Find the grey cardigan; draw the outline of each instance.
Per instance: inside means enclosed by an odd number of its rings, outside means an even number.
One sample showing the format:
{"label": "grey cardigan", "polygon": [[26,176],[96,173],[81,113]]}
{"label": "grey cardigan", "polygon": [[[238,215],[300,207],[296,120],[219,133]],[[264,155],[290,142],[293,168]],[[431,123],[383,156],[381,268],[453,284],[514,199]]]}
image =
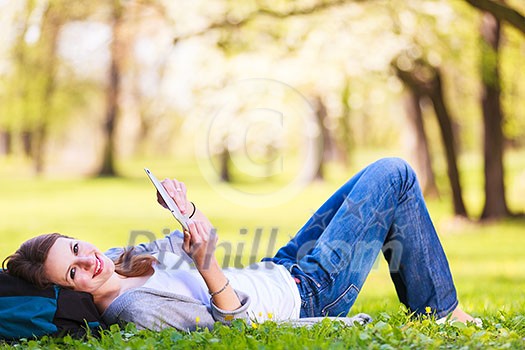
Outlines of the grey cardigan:
{"label": "grey cardigan", "polygon": [[[250,296],[238,290],[235,291],[241,303],[241,307],[232,311],[219,309],[210,299],[210,307],[205,306],[198,300],[180,294],[164,292],[149,288],[139,287],[125,292],[116,298],[104,312],[102,316],[105,322],[109,324],[128,322],[134,322],[138,329],[159,330],[170,326],[183,331],[191,331],[197,328],[212,328],[216,321],[229,325],[233,319],[244,319],[249,325],[251,321],[247,311],[250,304]],[[175,231],[162,239],[136,246],[134,251],[138,254],[147,254],[158,255],[159,262],[167,268],[176,268],[180,264],[186,264],[191,263],[191,259],[181,248],[183,236],[180,231]],[[362,324],[369,322],[372,318],[365,314],[359,314],[350,318],[345,317],[337,318],[350,326],[357,321]],[[310,325],[324,318],[304,318],[297,320],[289,320],[293,325]],[[109,257],[114,260],[123,252],[123,248],[113,248],[104,253]],[[168,251],[181,258],[173,264],[173,261],[163,261],[162,253]]]}
{"label": "grey cardigan", "polygon": [[[241,291],[235,290],[241,303],[241,307],[233,311],[222,310],[215,305],[211,299],[209,308],[196,299],[183,295],[165,292],[143,287],[139,287],[125,292],[116,298],[104,312],[102,316],[105,322],[109,324],[128,322],[134,322],[138,329],[145,329],[158,330],[168,327],[172,327],[182,330],[193,330],[198,327],[212,328],[216,321],[228,324],[234,319],[241,318],[250,322],[247,311],[250,303],[250,297]],[[179,231],[175,231],[161,239],[135,246],[135,253],[156,255],[162,268],[171,268],[178,264],[186,264],[191,263],[191,259],[181,248],[183,234]],[[113,248],[104,253],[110,258],[114,260],[123,252],[123,248]],[[167,251],[173,253],[181,259],[174,263],[165,261],[162,253]]]}

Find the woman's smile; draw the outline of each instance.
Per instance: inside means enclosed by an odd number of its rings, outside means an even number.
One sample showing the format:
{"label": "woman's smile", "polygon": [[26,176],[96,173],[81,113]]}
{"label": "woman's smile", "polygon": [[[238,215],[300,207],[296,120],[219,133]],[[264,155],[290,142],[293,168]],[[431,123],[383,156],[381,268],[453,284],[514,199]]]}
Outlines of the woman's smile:
{"label": "woman's smile", "polygon": [[102,260],[95,254],[95,261],[96,259],[95,270],[93,275],[93,279],[94,278],[98,275],[103,271],[104,264]]}

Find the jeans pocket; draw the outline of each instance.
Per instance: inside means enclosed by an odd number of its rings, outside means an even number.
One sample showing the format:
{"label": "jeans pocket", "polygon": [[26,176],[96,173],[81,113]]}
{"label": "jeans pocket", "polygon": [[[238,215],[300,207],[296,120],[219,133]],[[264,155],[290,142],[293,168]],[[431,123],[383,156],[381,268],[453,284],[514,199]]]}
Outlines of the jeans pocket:
{"label": "jeans pocket", "polygon": [[324,290],[331,282],[331,280],[325,280],[316,278],[312,276],[308,273],[304,272],[298,264],[293,264],[291,270],[292,276],[298,277],[303,282],[308,281],[311,288],[312,294],[316,294]]}
{"label": "jeans pocket", "polygon": [[321,312],[321,316],[346,316],[350,310],[354,303],[359,293],[359,288],[353,284],[350,285],[343,293],[339,295],[331,302],[324,306]]}

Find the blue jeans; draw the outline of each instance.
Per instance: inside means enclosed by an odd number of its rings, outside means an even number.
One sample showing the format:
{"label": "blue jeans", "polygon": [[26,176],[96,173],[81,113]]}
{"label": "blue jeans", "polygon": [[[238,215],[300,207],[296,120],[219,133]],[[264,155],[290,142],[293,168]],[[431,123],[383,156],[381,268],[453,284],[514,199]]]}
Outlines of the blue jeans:
{"label": "blue jeans", "polygon": [[446,257],[426,207],[415,173],[405,161],[395,158],[388,158],[379,160],[365,168],[353,177],[328,199],[313,215],[290,242],[279,250],[274,257],[262,259],[285,266],[296,281],[302,301],[300,317],[331,316],[346,316],[353,304],[381,250],[389,264],[390,273],[400,300],[414,313],[424,313],[427,306],[439,317],[444,317],[455,309],[458,303],[455,289]]}

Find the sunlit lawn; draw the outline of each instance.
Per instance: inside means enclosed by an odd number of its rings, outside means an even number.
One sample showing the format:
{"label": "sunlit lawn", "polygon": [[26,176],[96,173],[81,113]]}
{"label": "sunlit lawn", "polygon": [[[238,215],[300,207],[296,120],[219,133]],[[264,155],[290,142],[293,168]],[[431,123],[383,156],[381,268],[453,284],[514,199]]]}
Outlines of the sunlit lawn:
{"label": "sunlit lawn", "polygon": [[[318,206],[356,169],[374,159],[375,155],[362,154],[354,159],[354,170],[331,166],[327,182],[310,184],[289,201],[276,201],[274,206],[256,207],[257,202],[241,205],[226,198],[216,189],[226,185],[205,180],[196,164],[192,161],[157,159],[127,161],[119,165],[125,178],[109,179],[65,179],[49,178],[37,179],[27,176],[13,176],[12,163],[4,159],[0,177],[0,256],[5,257],[26,239],[40,233],[56,231],[93,242],[102,249],[128,244],[131,230],[147,230],[160,237],[164,229],[177,229],[176,221],[157,204],[152,187],[142,170],[143,165],[151,168],[158,177],[177,177],[186,182],[190,197],[211,219],[217,227],[222,244],[218,249],[219,258],[230,247],[233,255],[241,255],[243,264],[248,263],[253,249],[257,258],[273,253],[292,236]],[[488,318],[498,317],[502,312],[514,315],[525,314],[525,255],[522,250],[525,245],[525,221],[517,219],[482,225],[451,219],[447,193],[439,200],[430,200],[429,206],[448,256],[457,287],[460,301],[464,308],[478,316]],[[369,278],[352,311],[369,313],[377,318],[384,311],[394,315],[400,309],[382,257]],[[508,169],[509,201],[514,211],[525,211],[524,157],[515,153]],[[465,197],[472,212],[479,213],[482,205],[479,158],[463,159]],[[258,247],[251,247],[257,228],[262,229],[262,238]],[[278,232],[276,243],[273,247],[269,236],[272,228]],[[520,337],[525,337],[522,326]],[[441,178],[440,187],[445,188]]]}

